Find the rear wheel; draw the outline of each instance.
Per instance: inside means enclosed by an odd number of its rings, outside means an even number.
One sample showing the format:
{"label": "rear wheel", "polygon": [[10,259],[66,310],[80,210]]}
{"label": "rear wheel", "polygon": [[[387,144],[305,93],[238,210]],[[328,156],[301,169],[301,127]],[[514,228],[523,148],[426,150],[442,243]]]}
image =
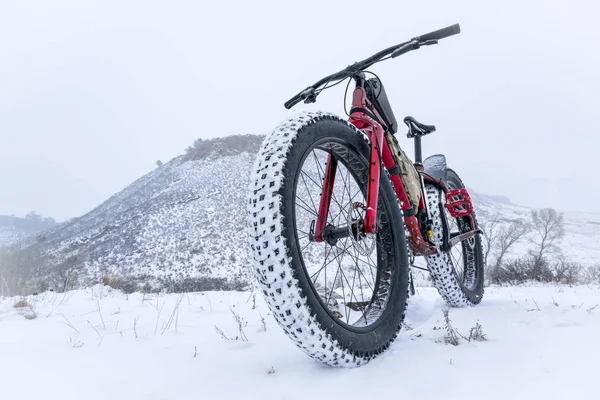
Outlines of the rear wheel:
{"label": "rear wheel", "polygon": [[[445,194],[438,186],[427,184],[426,189],[429,209],[433,223],[433,238],[439,252],[434,255],[425,257],[435,286],[440,294],[449,305],[455,307],[473,306],[481,302],[484,292],[484,259],[480,234],[465,240],[454,246],[447,253],[441,250],[444,238],[444,224],[446,224],[450,235],[470,231],[469,217],[453,218],[444,205],[445,201]],[[447,173],[447,185],[450,190],[464,188],[464,185],[456,173],[449,169]],[[472,217],[476,220],[474,211]]]}
{"label": "rear wheel", "polygon": [[256,162],[250,185],[250,197],[248,206],[252,254],[259,285],[276,320],[292,340],[311,357],[331,366],[356,366],[364,364],[385,350],[396,337],[404,317],[408,284],[408,262],[402,218],[396,196],[386,174],[382,171],[378,204],[377,234],[364,236],[353,235],[326,242],[317,242],[311,239],[323,186],[327,158],[330,154],[338,164],[327,224],[335,228],[351,226],[362,220],[366,201],[370,146],[365,135],[334,115],[309,113],[284,123],[265,139]]}

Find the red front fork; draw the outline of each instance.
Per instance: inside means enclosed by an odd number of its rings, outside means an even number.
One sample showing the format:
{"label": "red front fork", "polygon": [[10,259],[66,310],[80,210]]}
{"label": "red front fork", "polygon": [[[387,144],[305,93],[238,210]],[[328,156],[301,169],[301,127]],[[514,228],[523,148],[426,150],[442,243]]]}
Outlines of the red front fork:
{"label": "red front fork", "polygon": [[[377,210],[380,175],[380,162],[382,158],[385,168],[392,168],[395,164],[388,147],[384,142],[384,129],[380,125],[361,112],[354,112],[351,116],[349,122],[365,132],[368,136],[371,144],[367,199],[366,210],[364,220],[364,233],[375,233],[377,228]],[[321,194],[317,219],[315,226],[314,237],[315,241],[319,242],[323,241],[322,233],[326,226],[327,218],[332,195],[337,165],[337,160],[330,154],[328,158],[323,184],[323,190]],[[353,108],[367,108],[367,93],[362,87],[354,90],[353,101]],[[401,184],[399,179],[393,185]]]}
{"label": "red front fork", "polygon": [[314,238],[316,242],[323,242],[322,234],[327,222],[328,213],[332,197],[335,177],[336,174],[338,161],[329,153],[323,181],[323,191],[321,194],[317,219],[315,226]]}
{"label": "red front fork", "polygon": [[[375,233],[376,229],[377,209],[379,188],[380,170],[380,164],[378,160],[383,157],[384,164],[387,168],[391,168],[394,164],[392,157],[387,146],[383,146],[384,151],[382,151],[382,145],[384,138],[383,130],[380,125],[366,129],[371,143],[371,147],[369,173],[369,182],[368,186],[366,210],[364,220],[364,233]],[[331,202],[338,161],[329,153],[323,181],[323,190],[321,194],[317,219],[315,226],[314,237],[316,242],[323,242],[322,233],[326,226],[329,209]]]}
{"label": "red front fork", "polygon": [[364,229],[365,233],[375,233],[376,231],[377,208],[378,200],[380,173],[380,164],[378,161],[382,156],[381,144],[383,143],[383,129],[378,125],[375,130],[371,129],[367,133],[371,142],[370,162],[369,171],[369,182],[368,186],[366,210],[364,220]]}

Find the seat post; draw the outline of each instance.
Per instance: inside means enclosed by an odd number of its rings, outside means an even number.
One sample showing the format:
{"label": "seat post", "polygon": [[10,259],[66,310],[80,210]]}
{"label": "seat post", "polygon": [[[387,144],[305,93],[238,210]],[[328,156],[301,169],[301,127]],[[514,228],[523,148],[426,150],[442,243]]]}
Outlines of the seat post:
{"label": "seat post", "polygon": [[421,139],[421,135],[417,134],[414,137],[414,147],[415,155],[414,164],[417,165],[421,166],[422,164],[422,154]]}

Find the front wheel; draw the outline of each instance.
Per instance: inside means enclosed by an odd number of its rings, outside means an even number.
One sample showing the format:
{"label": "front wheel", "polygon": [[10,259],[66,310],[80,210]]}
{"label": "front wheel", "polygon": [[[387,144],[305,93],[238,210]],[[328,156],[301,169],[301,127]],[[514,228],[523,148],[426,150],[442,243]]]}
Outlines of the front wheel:
{"label": "front wheel", "polygon": [[[442,297],[451,307],[458,307],[473,306],[481,302],[484,292],[484,259],[480,234],[465,240],[454,246],[448,251],[442,251],[442,247],[444,235],[444,225],[448,226],[448,233],[452,235],[466,232],[470,230],[468,217],[453,218],[444,205],[445,195],[441,188],[435,185],[427,184],[426,189],[429,209],[432,221],[433,238],[439,253],[425,257],[435,286]],[[465,188],[464,184],[453,170],[447,169],[447,185],[450,190]],[[477,225],[475,213],[473,212],[472,217]]]}
{"label": "front wheel", "polygon": [[311,238],[318,211],[328,157],[336,161],[337,166],[331,203],[326,224],[337,229],[353,226],[364,217],[368,177],[370,146],[366,136],[345,121],[331,114],[305,113],[282,124],[266,137],[259,151],[251,179],[248,208],[251,251],[258,284],[273,315],[288,336],[308,355],[327,365],[349,367],[363,365],[386,349],[395,338],[404,318],[408,286],[408,259],[401,212],[398,201],[386,173],[382,168],[378,201],[377,233],[362,237],[351,235],[317,243]]}

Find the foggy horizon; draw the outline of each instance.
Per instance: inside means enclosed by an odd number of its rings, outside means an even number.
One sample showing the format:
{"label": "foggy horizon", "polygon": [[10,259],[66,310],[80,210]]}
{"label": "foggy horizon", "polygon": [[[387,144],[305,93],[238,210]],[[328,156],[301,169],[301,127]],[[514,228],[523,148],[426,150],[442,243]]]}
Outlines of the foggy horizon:
{"label": "foggy horizon", "polygon": [[[39,213],[35,208],[19,215],[12,213],[0,213],[0,216],[11,216],[23,218],[30,212],[35,212],[45,218],[50,217],[56,220],[57,223],[62,223],[72,219],[80,217],[92,211],[106,201],[112,196],[118,193],[129,185],[129,184],[113,193],[108,194],[106,198],[102,200],[98,204],[94,205],[88,210],[79,215],[68,216],[65,218],[57,218],[53,215],[47,215]],[[494,197],[502,197],[508,199],[513,205],[534,208],[553,208],[550,207],[520,204],[514,201],[511,197],[501,193],[489,193],[483,192],[474,187],[467,187],[467,188],[472,190],[478,194]],[[164,165],[176,158],[184,154],[185,150],[168,159],[160,160]],[[130,182],[131,183],[142,177],[158,167],[155,165],[149,169],[149,170]],[[242,135],[244,134],[231,134],[233,135],[228,135],[210,138],[202,138],[200,139],[207,140],[217,139],[229,136]],[[573,212],[573,210],[564,210],[558,209],[559,212]],[[600,211],[587,211],[590,213],[600,213]],[[255,135],[261,135],[260,133]],[[582,212],[587,212],[585,211],[579,211]]]}

